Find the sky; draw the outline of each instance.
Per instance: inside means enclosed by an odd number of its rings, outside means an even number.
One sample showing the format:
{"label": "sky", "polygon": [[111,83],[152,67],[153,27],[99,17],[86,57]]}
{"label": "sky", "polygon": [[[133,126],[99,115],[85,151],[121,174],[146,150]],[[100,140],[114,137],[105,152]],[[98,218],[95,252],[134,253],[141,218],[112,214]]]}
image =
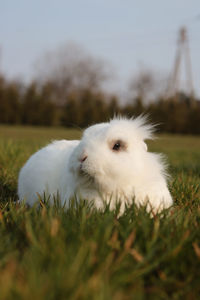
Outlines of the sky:
{"label": "sky", "polygon": [[[20,78],[24,80],[30,79],[34,74],[34,62],[46,52],[57,48],[69,41],[75,42],[82,46],[92,55],[106,60],[111,64],[116,75],[112,84],[116,90],[125,90],[131,77],[142,68],[146,68],[167,76],[171,73],[174,61],[178,31],[182,25],[187,27],[189,39],[193,78],[196,94],[200,97],[200,0],[194,0],[121,0],[56,0],[16,0],[0,0],[0,47],[1,51],[0,68],[9,78]],[[184,81],[184,69],[182,68],[181,76]]]}

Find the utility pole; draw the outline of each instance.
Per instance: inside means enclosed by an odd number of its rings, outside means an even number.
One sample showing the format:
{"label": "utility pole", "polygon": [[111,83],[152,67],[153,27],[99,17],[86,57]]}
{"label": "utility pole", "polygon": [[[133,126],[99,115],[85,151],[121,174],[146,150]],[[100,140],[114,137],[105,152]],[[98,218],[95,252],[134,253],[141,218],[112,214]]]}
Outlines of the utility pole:
{"label": "utility pole", "polygon": [[183,61],[185,65],[186,90],[187,90],[191,100],[193,103],[194,95],[194,91],[192,75],[192,67],[190,55],[190,51],[189,44],[188,35],[186,27],[181,27],[178,34],[177,47],[172,75],[170,78],[167,92],[167,96],[173,97],[176,102],[177,100],[177,96],[180,91],[180,78],[181,72],[180,68],[181,66],[181,62]]}

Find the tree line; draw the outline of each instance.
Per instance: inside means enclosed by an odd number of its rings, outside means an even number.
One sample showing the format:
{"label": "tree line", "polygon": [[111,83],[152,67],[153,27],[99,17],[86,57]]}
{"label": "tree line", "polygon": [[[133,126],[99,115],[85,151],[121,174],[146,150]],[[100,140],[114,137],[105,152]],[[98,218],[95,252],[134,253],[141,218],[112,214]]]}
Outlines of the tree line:
{"label": "tree line", "polygon": [[158,80],[150,71],[144,70],[135,76],[130,83],[129,94],[128,99],[122,102],[117,95],[105,92],[104,84],[110,79],[111,73],[108,63],[90,55],[80,47],[75,44],[68,44],[53,51],[46,53],[38,62],[38,73],[36,77],[27,84],[19,81],[8,80],[5,75],[0,73],[0,124],[10,124],[46,126],[86,127],[91,124],[108,120],[114,116],[119,114],[131,117],[147,113],[150,120],[158,125],[158,129],[162,132],[200,134],[200,101],[190,97],[184,93],[178,93],[172,97],[163,97],[161,92],[163,89],[162,82]]}
{"label": "tree line", "polygon": [[147,113],[151,121],[157,124],[160,131],[174,133],[185,133],[200,134],[200,101],[196,100],[191,101],[190,97],[182,93],[176,97],[176,101],[172,98],[164,99],[160,98],[153,102],[145,104],[142,98],[137,97],[132,99],[125,105],[120,105],[119,98],[115,95],[108,95],[101,91],[95,91],[88,88],[83,88],[80,90],[71,90],[61,104],[56,98],[55,86],[48,82],[38,86],[37,82],[32,82],[26,86],[19,83],[6,80],[2,75],[0,78],[0,123],[5,124],[12,124],[46,126],[86,127],[90,124],[107,120],[118,114],[129,116],[136,116],[140,114]]}

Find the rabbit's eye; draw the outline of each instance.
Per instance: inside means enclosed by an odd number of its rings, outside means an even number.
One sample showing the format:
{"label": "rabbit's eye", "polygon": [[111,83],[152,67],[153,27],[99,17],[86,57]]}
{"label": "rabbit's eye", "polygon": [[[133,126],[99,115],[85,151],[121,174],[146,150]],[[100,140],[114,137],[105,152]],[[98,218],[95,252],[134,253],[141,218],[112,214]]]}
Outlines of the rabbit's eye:
{"label": "rabbit's eye", "polygon": [[125,141],[119,140],[114,140],[109,143],[110,149],[111,149],[116,152],[126,151],[127,149],[127,143]]}
{"label": "rabbit's eye", "polygon": [[113,147],[112,149],[115,151],[119,151],[121,147],[121,143],[120,142],[116,142]]}

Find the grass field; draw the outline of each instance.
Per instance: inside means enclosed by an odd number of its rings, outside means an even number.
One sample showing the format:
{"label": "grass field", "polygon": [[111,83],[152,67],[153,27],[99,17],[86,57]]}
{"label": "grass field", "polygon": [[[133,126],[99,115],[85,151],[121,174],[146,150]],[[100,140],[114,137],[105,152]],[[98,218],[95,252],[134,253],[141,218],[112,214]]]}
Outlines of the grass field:
{"label": "grass field", "polygon": [[16,195],[17,175],[19,170],[29,156],[40,147],[54,139],[69,138],[80,138],[80,130],[70,130],[62,129],[0,126],[0,278],[0,299],[108,299],[200,299],[200,289],[200,137],[163,135],[158,139],[148,144],[150,151],[167,153],[169,164],[169,169],[171,174],[170,187],[175,203],[173,209],[151,218],[143,209],[138,209],[133,205],[121,217],[117,219],[117,211],[111,213],[107,208],[102,212],[91,210],[86,203],[74,204],[66,211],[56,202],[54,206],[44,205],[39,209],[35,208],[27,209],[24,205],[15,205]]}

